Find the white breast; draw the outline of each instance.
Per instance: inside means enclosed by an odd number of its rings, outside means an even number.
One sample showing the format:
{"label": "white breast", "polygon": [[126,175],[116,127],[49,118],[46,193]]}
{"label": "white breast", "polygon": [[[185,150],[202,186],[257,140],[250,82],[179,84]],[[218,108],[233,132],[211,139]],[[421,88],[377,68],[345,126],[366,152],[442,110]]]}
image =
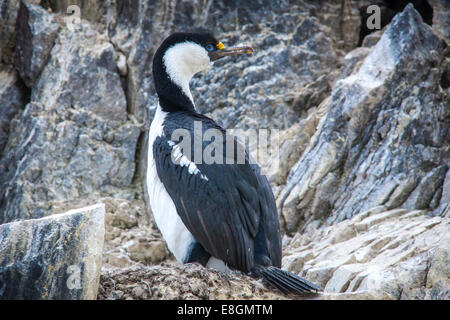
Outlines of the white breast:
{"label": "white breast", "polygon": [[162,125],[167,113],[161,110],[159,104],[149,131],[148,165],[147,168],[147,186],[151,209],[156,223],[166,242],[169,249],[179,262],[183,262],[187,258],[188,250],[195,240],[191,233],[186,228],[178,214],[175,205],[158,176],[153,156],[153,144],[156,138],[163,135],[163,127]]}

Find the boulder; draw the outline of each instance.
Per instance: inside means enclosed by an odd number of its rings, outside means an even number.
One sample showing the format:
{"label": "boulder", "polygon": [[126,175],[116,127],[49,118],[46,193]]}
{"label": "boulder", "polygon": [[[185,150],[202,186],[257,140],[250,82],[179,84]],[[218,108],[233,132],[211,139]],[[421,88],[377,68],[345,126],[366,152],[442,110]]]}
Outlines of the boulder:
{"label": "boulder", "polygon": [[126,98],[116,66],[114,48],[105,36],[99,33],[88,23],[80,22],[77,28],[72,31],[67,28],[62,29],[58,34],[51,52],[51,57],[42,72],[41,76],[32,93],[31,100],[43,104],[47,110],[55,109],[64,110],[71,108],[78,110],[88,111],[107,120],[124,122],[127,118],[127,109]]}
{"label": "boulder", "polygon": [[0,225],[0,299],[29,299],[44,300],[53,299],[57,300],[68,299],[95,299],[97,295],[101,269],[104,238],[105,231],[104,220],[105,209],[103,204],[96,205],[66,212],[39,219],[23,220]]}

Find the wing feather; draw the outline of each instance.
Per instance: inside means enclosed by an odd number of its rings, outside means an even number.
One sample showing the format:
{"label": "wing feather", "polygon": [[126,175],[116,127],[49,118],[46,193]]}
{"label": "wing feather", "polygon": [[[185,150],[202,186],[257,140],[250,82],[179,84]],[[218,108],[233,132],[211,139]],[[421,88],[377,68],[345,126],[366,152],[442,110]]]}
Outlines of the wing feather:
{"label": "wing feather", "polygon": [[[175,164],[170,157],[174,146],[167,137],[171,137],[171,131],[182,126],[190,132],[194,132],[192,124],[180,117],[171,122],[172,128],[165,126],[165,134],[156,138],[152,148],[158,175],[175,204],[178,214],[185,225],[195,238],[211,255],[224,261],[234,268],[248,273],[254,265],[254,240],[262,217],[265,227],[269,229],[277,228],[278,233],[268,230],[276,239],[267,238],[268,246],[270,255],[281,262],[281,240],[279,236],[278,218],[272,192],[266,178],[260,175],[258,167],[248,163],[240,164],[196,164],[197,171],[190,171],[188,165]],[[224,130],[208,118],[195,115],[192,120],[202,119],[203,123],[203,130],[213,127],[218,128],[225,134]],[[227,141],[225,136],[223,143]],[[203,150],[207,146],[203,144]]]}

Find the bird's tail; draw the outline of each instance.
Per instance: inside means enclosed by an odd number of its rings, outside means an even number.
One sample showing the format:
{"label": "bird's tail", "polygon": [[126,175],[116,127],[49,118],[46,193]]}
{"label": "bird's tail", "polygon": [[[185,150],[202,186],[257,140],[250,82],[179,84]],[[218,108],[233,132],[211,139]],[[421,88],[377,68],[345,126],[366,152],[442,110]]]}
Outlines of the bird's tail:
{"label": "bird's tail", "polygon": [[285,271],[273,266],[267,267],[258,266],[258,274],[268,283],[272,286],[278,289],[285,294],[298,294],[302,295],[307,294],[314,294],[323,291],[320,287],[292,273]]}

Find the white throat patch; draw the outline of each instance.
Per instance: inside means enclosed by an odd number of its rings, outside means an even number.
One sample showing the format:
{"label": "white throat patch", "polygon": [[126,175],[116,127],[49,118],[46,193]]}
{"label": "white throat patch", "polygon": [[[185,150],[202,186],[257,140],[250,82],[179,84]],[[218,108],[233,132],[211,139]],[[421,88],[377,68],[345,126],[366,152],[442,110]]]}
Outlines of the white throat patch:
{"label": "white throat patch", "polygon": [[210,68],[212,64],[209,58],[208,53],[202,46],[193,42],[182,42],[184,43],[179,43],[169,48],[163,56],[163,61],[166,71],[173,82],[178,85],[194,105],[194,103],[191,92],[190,93],[189,83],[192,77],[199,72]]}

